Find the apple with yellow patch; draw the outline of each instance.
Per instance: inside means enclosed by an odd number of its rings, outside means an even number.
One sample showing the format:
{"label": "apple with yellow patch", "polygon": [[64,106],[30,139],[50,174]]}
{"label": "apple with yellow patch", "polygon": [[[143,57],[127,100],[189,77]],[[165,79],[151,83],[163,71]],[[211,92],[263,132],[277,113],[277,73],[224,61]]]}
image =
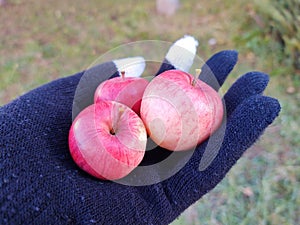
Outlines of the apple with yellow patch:
{"label": "apple with yellow patch", "polygon": [[223,106],[221,98],[217,92],[211,87],[202,81],[188,73],[178,70],[169,70],[157,76],[150,82],[146,88],[142,99],[141,108],[141,117],[146,127],[148,134],[155,143],[160,146],[169,150],[176,151],[190,150],[209,137],[221,124],[223,117]]}

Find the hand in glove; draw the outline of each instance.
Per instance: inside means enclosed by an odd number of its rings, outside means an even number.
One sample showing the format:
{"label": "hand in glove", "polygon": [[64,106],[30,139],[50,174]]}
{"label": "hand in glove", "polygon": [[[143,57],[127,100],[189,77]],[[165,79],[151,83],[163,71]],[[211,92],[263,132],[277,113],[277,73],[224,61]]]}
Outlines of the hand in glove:
{"label": "hand in glove", "polygon": [[[261,95],[268,83],[268,76],[259,72],[251,72],[242,76],[233,84],[224,97],[227,113],[227,119],[220,129],[224,129],[224,134],[215,155],[211,156],[205,152],[209,140],[197,146],[193,154],[180,170],[168,178],[152,184],[133,186],[111,181],[102,181],[94,178],[79,169],[70,156],[68,145],[68,134],[72,121],[72,107],[75,91],[84,72],[56,80],[33,90],[0,108],[0,146],[1,150],[0,163],[0,224],[140,224],[168,224],[178,217],[183,211],[215,187],[248,148],[256,141],[266,128],[277,116],[280,110],[280,106],[277,99]],[[217,88],[209,79],[212,72],[221,86],[237,61],[237,53],[233,51],[222,51],[212,56],[202,69],[201,79]],[[110,71],[115,77],[118,73],[116,63],[108,62],[97,66],[98,71]],[[159,71],[176,68],[167,58]],[[154,157],[150,155],[143,163],[151,162]],[[157,175],[157,171],[153,170],[153,176]],[[204,158],[208,159],[205,164]]]}

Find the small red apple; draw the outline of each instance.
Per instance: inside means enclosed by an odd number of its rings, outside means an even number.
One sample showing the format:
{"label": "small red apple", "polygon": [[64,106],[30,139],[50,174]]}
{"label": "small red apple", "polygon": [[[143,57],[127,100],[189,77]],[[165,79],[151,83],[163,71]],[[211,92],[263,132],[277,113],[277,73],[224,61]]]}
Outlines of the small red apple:
{"label": "small red apple", "polygon": [[140,111],[141,100],[145,89],[149,82],[145,79],[140,77],[125,77],[125,72],[121,72],[122,76],[113,78],[105,81],[100,84],[95,91],[94,100],[95,103],[102,100],[110,100],[119,102],[128,106],[139,115]]}
{"label": "small red apple", "polygon": [[74,160],[83,170],[96,177],[101,179],[114,180],[119,179],[129,174],[142,160],[145,153],[147,137],[146,130],[142,121],[135,112],[128,107],[120,103],[112,101],[100,101],[96,104],[91,105],[84,109],[75,119],[71,127],[69,134],[69,146],[71,154]]}
{"label": "small red apple", "polygon": [[190,74],[179,70],[169,70],[159,75],[152,80],[146,88],[142,99],[141,108],[141,117],[146,127],[148,134],[156,144],[173,151],[187,150],[192,148],[210,136],[221,124],[223,116],[223,105],[220,96],[215,90],[205,83],[196,78]]}

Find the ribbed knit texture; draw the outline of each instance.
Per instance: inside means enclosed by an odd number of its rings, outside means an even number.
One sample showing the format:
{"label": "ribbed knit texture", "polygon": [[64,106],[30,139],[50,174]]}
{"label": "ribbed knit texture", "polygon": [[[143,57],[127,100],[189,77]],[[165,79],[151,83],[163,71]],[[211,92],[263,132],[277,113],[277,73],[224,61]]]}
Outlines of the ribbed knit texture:
{"label": "ribbed knit texture", "polygon": [[[127,224],[167,224],[173,221],[187,208],[216,186],[241,156],[259,137],[268,125],[272,123],[280,111],[278,100],[261,95],[268,82],[268,75],[258,72],[252,72],[244,75],[234,84],[225,97],[227,112],[227,121],[225,135],[222,146],[217,156],[206,170],[199,172],[199,164],[207,142],[198,146],[189,162],[178,172],[170,178],[159,183],[147,186],[132,187],[109,181],[103,181],[95,179],[79,169],[70,156],[68,146],[68,134],[72,119],[72,105],[76,87],[83,73],[56,80],[31,91],[8,104],[0,108],[0,224]],[[237,61],[237,53],[233,51],[223,51],[210,58],[203,70],[203,74],[208,73],[208,69],[215,74],[221,86]]]}

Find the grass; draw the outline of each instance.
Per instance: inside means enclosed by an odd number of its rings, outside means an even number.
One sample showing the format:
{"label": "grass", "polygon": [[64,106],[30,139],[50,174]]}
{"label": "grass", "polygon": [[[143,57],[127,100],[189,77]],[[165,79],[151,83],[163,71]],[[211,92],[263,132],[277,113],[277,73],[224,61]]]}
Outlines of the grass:
{"label": "grass", "polygon": [[[86,68],[99,56],[121,44],[143,40],[155,40],[174,41],[185,34],[191,34],[201,41],[197,54],[206,59],[215,52],[224,49],[237,49],[240,53],[239,63],[234,70],[225,87],[229,87],[239,75],[251,70],[261,70],[272,75],[266,94],[279,98],[282,105],[282,112],[278,119],[267,130],[261,140],[252,147],[214,190],[205,196],[192,206],[171,224],[216,224],[262,224],[267,225],[288,224],[300,224],[300,185],[300,157],[299,153],[300,139],[299,131],[300,127],[299,108],[300,110],[299,78],[289,76],[290,70],[268,54],[272,50],[263,39],[259,39],[259,33],[247,13],[252,4],[244,0],[240,1],[234,0],[226,3],[218,0],[206,1],[181,1],[181,6],[176,15],[169,17],[158,15],[155,8],[155,1],[136,1],[130,0],[113,2],[106,0],[100,1],[92,0],[88,1],[72,0],[59,1],[7,0],[7,4],[0,7],[0,45],[0,105],[6,104],[16,97],[40,85],[57,78],[73,74]],[[208,45],[210,38],[215,38],[217,45]]]}

